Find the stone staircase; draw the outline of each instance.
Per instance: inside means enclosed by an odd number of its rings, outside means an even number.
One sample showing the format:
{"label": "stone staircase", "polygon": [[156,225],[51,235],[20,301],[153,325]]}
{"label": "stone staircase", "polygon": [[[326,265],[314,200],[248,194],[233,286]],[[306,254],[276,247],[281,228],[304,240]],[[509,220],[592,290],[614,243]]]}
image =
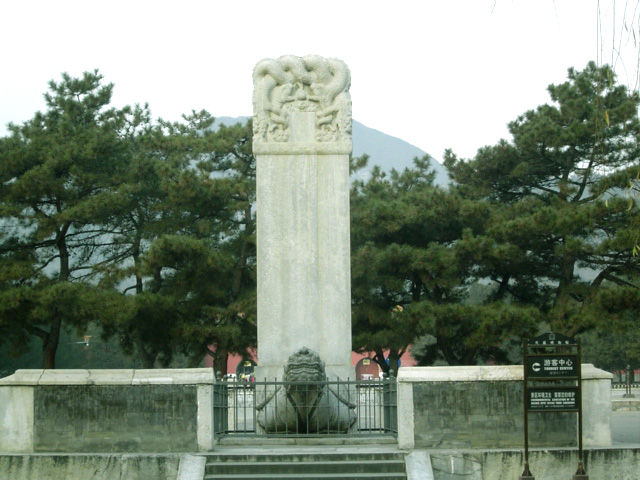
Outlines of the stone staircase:
{"label": "stone staircase", "polygon": [[274,452],[255,454],[237,454],[214,453],[207,455],[204,480],[230,480],[234,479],[271,480],[285,479],[308,480],[314,479],[331,480],[345,479],[350,480],[378,479],[385,480],[406,480],[404,454],[400,452],[316,452],[288,453]]}

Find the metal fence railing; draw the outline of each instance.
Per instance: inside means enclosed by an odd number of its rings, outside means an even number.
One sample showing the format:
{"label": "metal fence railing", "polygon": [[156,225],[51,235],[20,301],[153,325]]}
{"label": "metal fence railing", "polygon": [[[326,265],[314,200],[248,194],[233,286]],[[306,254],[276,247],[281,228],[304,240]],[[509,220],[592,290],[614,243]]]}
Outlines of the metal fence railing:
{"label": "metal fence railing", "polygon": [[629,387],[633,389],[640,389],[640,381],[637,382],[632,382],[628,384],[629,383],[623,382],[612,382],[612,389],[617,390],[623,390]]}
{"label": "metal fence railing", "polygon": [[286,436],[297,435],[397,435],[397,391],[395,377],[377,381],[344,381],[338,380],[294,382],[274,381],[220,381],[213,385],[213,399],[214,427],[216,435],[245,435]]}

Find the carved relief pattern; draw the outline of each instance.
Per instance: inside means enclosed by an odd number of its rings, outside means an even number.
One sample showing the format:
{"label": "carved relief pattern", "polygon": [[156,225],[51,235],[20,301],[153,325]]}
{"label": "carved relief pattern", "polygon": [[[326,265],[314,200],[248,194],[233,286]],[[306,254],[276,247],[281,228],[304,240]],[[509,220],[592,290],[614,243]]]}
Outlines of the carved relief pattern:
{"label": "carved relief pattern", "polygon": [[254,69],[254,117],[253,121],[254,143],[275,142],[288,142],[290,138],[290,113],[295,112],[315,112],[316,118],[315,142],[333,142],[350,141],[351,131],[351,101],[349,93],[350,73],[345,63],[337,59],[327,59],[313,54],[305,57],[283,56],[276,60],[266,59],[259,62]]}

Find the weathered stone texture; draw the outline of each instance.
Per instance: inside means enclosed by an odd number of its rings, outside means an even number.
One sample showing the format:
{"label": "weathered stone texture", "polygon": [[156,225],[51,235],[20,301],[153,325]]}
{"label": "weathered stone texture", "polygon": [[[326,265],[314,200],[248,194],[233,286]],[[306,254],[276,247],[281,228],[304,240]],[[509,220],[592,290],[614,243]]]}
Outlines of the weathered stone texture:
{"label": "weathered stone texture", "polygon": [[73,451],[89,452],[184,451],[198,451],[196,430],[197,412],[196,386],[175,385],[121,386],[60,385],[48,387],[40,386],[35,389],[34,400],[34,445],[36,451],[50,452]]}
{"label": "weathered stone texture", "polygon": [[292,354],[284,368],[284,381],[292,383],[279,386],[256,407],[258,413],[257,422],[264,433],[314,434],[347,433],[355,426],[356,420],[355,405],[348,401],[345,392],[339,392],[326,383],[326,373],[324,363],[316,353],[305,347]]}
{"label": "weathered stone texture", "polygon": [[[401,448],[506,448],[521,447],[524,443],[523,366],[416,367],[400,368],[398,379],[398,402],[399,414],[398,443]],[[583,406],[583,444],[591,448],[611,445],[611,375],[588,364],[582,364]],[[532,447],[558,447],[575,446],[577,442],[577,412],[529,412],[529,442]]]}
{"label": "weathered stone texture", "polygon": [[62,479],[77,480],[176,480],[180,458],[178,455],[55,455],[33,454],[31,455],[0,455],[0,478],[14,480],[58,480]]}
{"label": "weathered stone texture", "polygon": [[[523,451],[499,450],[488,451],[476,450],[458,452],[432,451],[428,453],[429,463],[426,475],[416,469],[415,480],[514,480],[519,478],[523,471]],[[629,448],[625,449],[607,448],[609,449],[589,449],[584,451],[584,463],[589,478],[607,480],[637,480],[640,469],[640,449]],[[535,450],[530,452],[529,457],[531,471],[536,480],[550,480],[571,479],[576,472],[578,464],[577,450],[553,449],[555,450]],[[407,457],[407,473],[409,473],[409,457]]]}
{"label": "weathered stone texture", "polygon": [[[584,465],[587,473],[591,479],[611,480],[635,480],[639,478],[640,466],[640,448],[607,448],[605,449],[588,449],[584,451]],[[534,450],[529,453],[529,462],[531,471],[536,480],[548,480],[571,479],[576,472],[578,464],[578,454],[576,449],[570,450]],[[482,457],[482,476],[473,477],[465,476],[451,477],[462,480],[511,480],[519,478],[523,470],[523,451],[497,451],[495,452],[483,452]]]}
{"label": "weathered stone texture", "polygon": [[327,364],[327,372],[333,376],[354,377],[351,356],[349,186],[349,155],[351,151],[351,104],[348,90],[350,79],[348,68],[342,61],[314,56],[298,57],[287,56],[260,61],[254,70],[254,133],[253,146],[257,167],[257,244],[258,336],[259,368],[255,371],[259,378],[282,378],[282,367],[290,354],[304,346],[315,350]]}
{"label": "weathered stone texture", "polygon": [[33,388],[26,386],[14,386],[12,387],[0,387],[0,452],[29,452],[33,451]]}
{"label": "weathered stone texture", "polygon": [[[415,443],[420,447],[469,448],[491,448],[512,447],[523,443],[523,393],[522,384],[513,382],[469,382],[439,383],[414,384]],[[529,440],[531,446],[572,446],[576,444],[576,414],[566,413],[529,414]]]}
{"label": "weathered stone texture", "polygon": [[254,69],[253,76],[254,87],[253,100],[254,109],[253,128],[254,132],[253,146],[255,154],[272,153],[284,154],[289,153],[319,153],[324,154],[343,153],[348,155],[351,151],[351,129],[352,129],[349,68],[341,60],[311,55],[299,57],[289,55],[274,59],[265,59],[259,62]]}
{"label": "weathered stone texture", "polygon": [[123,452],[210,451],[214,442],[211,398],[214,378],[212,369],[197,369],[110,370],[19,370],[12,376],[0,379],[0,452]]}

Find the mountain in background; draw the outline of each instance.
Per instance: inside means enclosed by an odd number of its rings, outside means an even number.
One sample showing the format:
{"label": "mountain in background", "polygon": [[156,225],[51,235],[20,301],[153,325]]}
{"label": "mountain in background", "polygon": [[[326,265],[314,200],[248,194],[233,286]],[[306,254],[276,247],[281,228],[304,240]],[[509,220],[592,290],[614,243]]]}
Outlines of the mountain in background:
{"label": "mountain in background", "polygon": [[[405,141],[368,127],[354,120],[352,126],[353,154],[356,158],[366,153],[370,157],[367,167],[356,174],[360,178],[366,178],[374,165],[378,165],[383,171],[388,172],[394,168],[399,171],[412,166],[414,157],[422,157],[428,153]],[[436,172],[435,184],[445,186],[450,182],[444,166],[429,155],[431,159],[431,166]],[[250,117],[216,117],[216,124],[232,125],[238,123],[245,123]]]}

